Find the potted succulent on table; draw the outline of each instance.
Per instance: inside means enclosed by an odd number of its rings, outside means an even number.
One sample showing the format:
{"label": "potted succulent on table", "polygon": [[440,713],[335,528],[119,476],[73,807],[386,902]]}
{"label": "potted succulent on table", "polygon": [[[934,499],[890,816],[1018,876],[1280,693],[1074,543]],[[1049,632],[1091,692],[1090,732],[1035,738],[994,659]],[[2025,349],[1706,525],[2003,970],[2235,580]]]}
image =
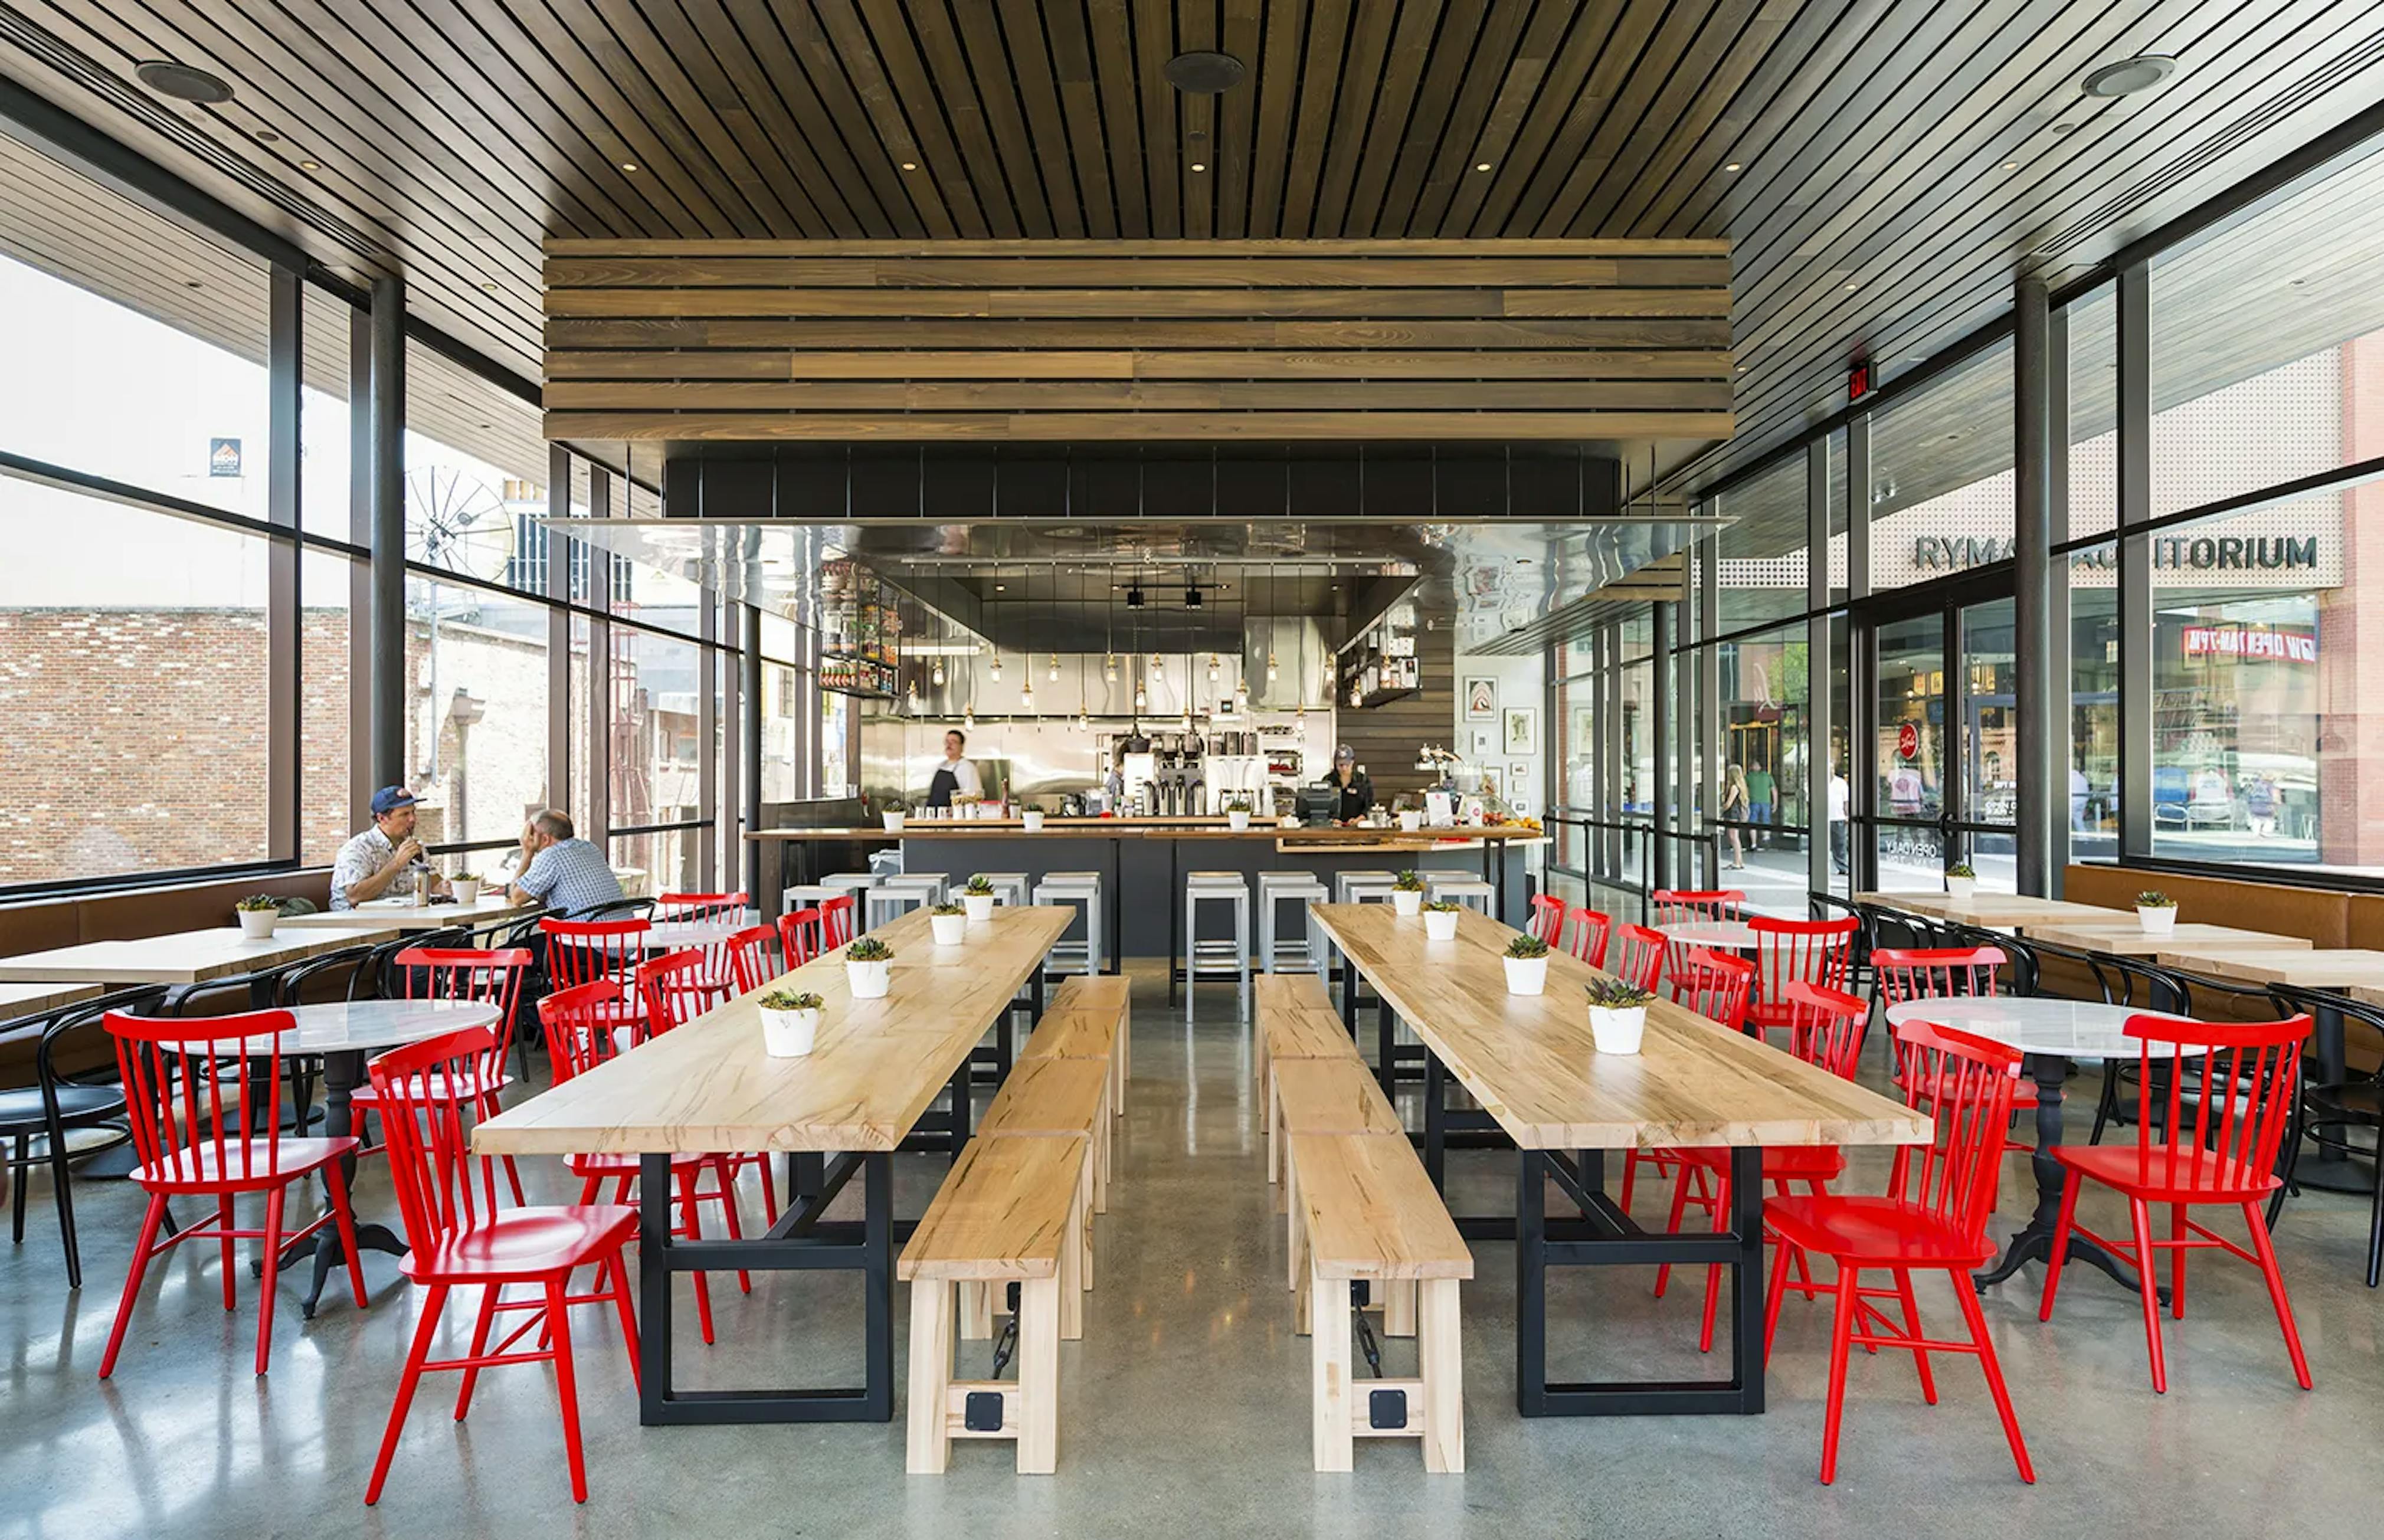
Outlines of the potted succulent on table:
{"label": "potted succulent on table", "polygon": [[996,895],[990,879],[986,874],[976,874],[969,877],[962,894],[966,920],[971,923],[984,923],[991,918]]}
{"label": "potted succulent on table", "polygon": [[1454,939],[1457,933],[1459,911],[1463,907],[1456,900],[1442,899],[1423,902],[1422,909],[1427,940],[1443,941]]}
{"label": "potted succulent on table", "polygon": [[1503,959],[1508,992],[1513,995],[1540,995],[1544,991],[1549,951],[1549,944],[1536,937],[1526,934],[1514,937],[1507,946]]}
{"label": "potted succulent on table", "polygon": [[271,895],[258,894],[242,898],[235,902],[236,917],[244,940],[264,940],[272,938],[279,912],[278,900]]}
{"label": "potted succulent on table", "polygon": [[895,954],[888,945],[877,938],[863,935],[846,948],[845,962],[849,989],[855,999],[879,999],[887,996],[890,987],[890,962]]}
{"label": "potted succulent on table", "polygon": [[1944,875],[1945,890],[1949,897],[1958,900],[1968,900],[1975,892],[1977,877],[1974,868],[1966,862],[1956,862],[1946,868]]}
{"label": "potted succulent on table", "polygon": [[2179,907],[2176,899],[2160,890],[2144,890],[2136,895],[2135,905],[2142,931],[2149,935],[2166,935],[2174,931]]}
{"label": "potted succulent on table", "polygon": [[1395,878],[1392,892],[1392,900],[1395,913],[1402,917],[1412,917],[1419,913],[1425,891],[1425,883],[1420,874],[1412,869],[1399,872]]}
{"label": "potted succulent on table", "polygon": [[812,1052],[823,1014],[824,1000],[816,993],[777,988],[764,994],[757,1002],[764,1028],[765,1052],[772,1057],[800,1057]]}
{"label": "potted succulent on table", "polygon": [[900,800],[891,800],[880,805],[884,829],[888,832],[900,832],[903,828],[906,807]]}
{"label": "potted succulent on table", "polygon": [[1644,1034],[1645,1008],[1655,999],[1651,992],[1619,978],[1601,978],[1586,987],[1594,1046],[1597,1053],[1637,1054],[1640,1050]]}
{"label": "potted succulent on table", "polygon": [[452,892],[458,905],[467,906],[476,904],[479,900],[482,879],[478,873],[459,873],[451,879]]}
{"label": "potted succulent on table", "polygon": [[931,928],[935,943],[939,946],[958,945],[964,943],[969,916],[962,903],[947,902],[932,906],[929,911]]}
{"label": "potted succulent on table", "polygon": [[1039,832],[1044,826],[1045,811],[1039,807],[1029,804],[1022,808],[1022,819],[1025,832]]}
{"label": "potted succulent on table", "polygon": [[1237,832],[1246,830],[1249,827],[1251,817],[1251,806],[1250,800],[1247,793],[1234,793],[1225,799],[1223,805],[1228,819],[1229,828]]}
{"label": "potted succulent on table", "polygon": [[1412,798],[1402,793],[1395,803],[1394,809],[1399,827],[1403,832],[1411,833],[1421,832],[1424,814],[1422,810],[1415,805]]}

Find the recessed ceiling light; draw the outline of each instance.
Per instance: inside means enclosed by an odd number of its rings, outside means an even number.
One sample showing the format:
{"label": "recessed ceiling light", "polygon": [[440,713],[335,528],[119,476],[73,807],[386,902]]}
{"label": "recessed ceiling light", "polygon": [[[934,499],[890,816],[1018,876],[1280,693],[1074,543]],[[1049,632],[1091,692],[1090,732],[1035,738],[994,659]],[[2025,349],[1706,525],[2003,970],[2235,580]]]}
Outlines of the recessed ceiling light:
{"label": "recessed ceiling light", "polygon": [[625,161],[620,164],[622,171],[634,173],[639,169],[638,163],[631,161]]}
{"label": "recessed ceiling light", "polygon": [[189,279],[185,281],[185,288],[195,290],[203,288],[203,281],[196,279]]}
{"label": "recessed ceiling light", "polygon": [[2003,169],[2007,170],[2015,170],[2018,168],[2018,162],[2015,160],[2003,162]]}
{"label": "recessed ceiling light", "polygon": [[230,100],[234,91],[224,80],[205,70],[170,60],[152,60],[136,64],[134,73],[141,82],[160,94],[197,105],[217,105]]}
{"label": "recessed ceiling light", "polygon": [[1164,77],[1174,88],[1188,94],[1215,95],[1234,88],[1243,81],[1248,70],[1241,60],[1231,55],[1211,51],[1190,51],[1173,57],[1163,68]]}
{"label": "recessed ceiling light", "polygon": [[912,172],[917,170],[917,163],[906,160],[900,163],[901,171]]}
{"label": "recessed ceiling light", "polygon": [[1741,171],[1743,168],[1741,163],[1733,162],[1725,164],[1723,170],[1728,173],[1735,173]]}
{"label": "recessed ceiling light", "polygon": [[1198,173],[1205,172],[1207,168],[1204,162],[1192,162],[1189,168],[1192,172]]}
{"label": "recessed ceiling light", "polygon": [[2053,125],[2055,133],[2066,135],[2074,131],[2079,125],[2065,122]]}
{"label": "recessed ceiling light", "polygon": [[1844,287],[1847,292],[1855,292],[1858,287],[1858,282],[1849,282]]}
{"label": "recessed ceiling light", "polygon": [[1743,374],[1748,371],[1748,366],[1743,365],[1737,366],[1737,372]]}
{"label": "recessed ceiling light", "polygon": [[1476,172],[1484,173],[1491,171],[1493,168],[1492,162],[1482,162],[1475,165],[1474,168]]}
{"label": "recessed ceiling light", "polygon": [[1006,591],[1006,584],[997,582],[994,586],[996,591]]}
{"label": "recessed ceiling light", "polygon": [[255,138],[261,143],[278,143],[281,136],[276,131],[268,129],[262,129],[255,131]]}
{"label": "recessed ceiling light", "polygon": [[493,292],[497,291],[497,284],[492,281],[483,281],[478,285],[483,292]]}
{"label": "recessed ceiling light", "polygon": [[320,165],[317,160],[302,158],[298,164],[302,169],[312,171],[320,169]]}
{"label": "recessed ceiling light", "polygon": [[2114,98],[2147,90],[2163,82],[2176,70],[2176,60],[2168,56],[2146,55],[2121,60],[2100,67],[2087,74],[2081,82],[2081,89],[2086,94],[2105,98]]}

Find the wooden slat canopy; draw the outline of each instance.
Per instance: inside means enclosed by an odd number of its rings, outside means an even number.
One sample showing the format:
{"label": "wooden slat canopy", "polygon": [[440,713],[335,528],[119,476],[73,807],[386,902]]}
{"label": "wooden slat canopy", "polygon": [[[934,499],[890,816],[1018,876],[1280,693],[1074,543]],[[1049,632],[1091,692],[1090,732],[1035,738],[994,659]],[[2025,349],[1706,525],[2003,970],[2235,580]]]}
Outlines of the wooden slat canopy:
{"label": "wooden slat canopy", "polygon": [[546,243],[547,435],[557,440],[1338,440],[1342,439],[1704,440],[1732,431],[1728,242],[1703,240],[776,242],[553,240]]}

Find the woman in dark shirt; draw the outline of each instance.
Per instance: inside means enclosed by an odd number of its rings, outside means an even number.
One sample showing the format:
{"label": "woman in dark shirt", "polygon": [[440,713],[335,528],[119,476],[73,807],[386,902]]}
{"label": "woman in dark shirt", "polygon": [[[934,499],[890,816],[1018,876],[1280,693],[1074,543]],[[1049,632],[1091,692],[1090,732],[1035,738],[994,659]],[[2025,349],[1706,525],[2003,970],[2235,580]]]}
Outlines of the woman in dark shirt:
{"label": "woman in dark shirt", "polygon": [[1337,801],[1335,815],[1337,821],[1346,822],[1363,815],[1375,805],[1375,796],[1369,778],[1357,764],[1353,749],[1345,743],[1336,748],[1333,770],[1322,783],[1336,791]]}

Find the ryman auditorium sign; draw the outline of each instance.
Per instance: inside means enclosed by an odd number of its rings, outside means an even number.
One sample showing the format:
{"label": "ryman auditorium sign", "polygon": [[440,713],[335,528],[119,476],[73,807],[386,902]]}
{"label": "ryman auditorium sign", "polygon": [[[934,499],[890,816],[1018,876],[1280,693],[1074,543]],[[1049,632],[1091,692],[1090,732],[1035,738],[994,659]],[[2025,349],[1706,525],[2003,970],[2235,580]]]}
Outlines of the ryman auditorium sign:
{"label": "ryman auditorium sign", "polygon": [[[2163,536],[2151,539],[2154,570],[2237,571],[2291,569],[2314,570],[2318,565],[2318,537]],[[1923,572],[1950,572],[2016,557],[2017,540],[1993,537],[1920,535],[1914,539],[1913,565]],[[2071,553],[2075,568],[2117,570],[2117,546],[2108,544]]]}

